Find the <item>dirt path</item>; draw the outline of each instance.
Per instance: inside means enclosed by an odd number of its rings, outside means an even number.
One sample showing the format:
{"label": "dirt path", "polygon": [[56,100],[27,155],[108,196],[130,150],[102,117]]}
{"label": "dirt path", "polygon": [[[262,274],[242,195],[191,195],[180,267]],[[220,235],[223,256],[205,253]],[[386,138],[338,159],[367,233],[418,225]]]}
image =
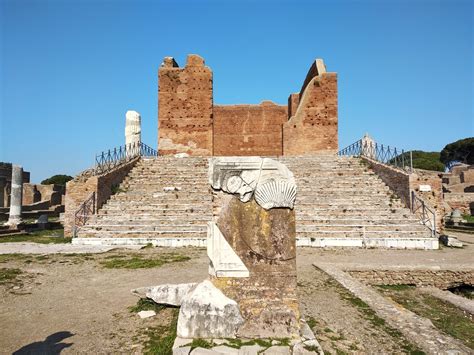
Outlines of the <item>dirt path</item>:
{"label": "dirt path", "polygon": [[[64,347],[63,354],[92,353],[140,353],[144,340],[138,336],[157,323],[160,319],[140,319],[127,309],[138,301],[129,291],[134,288],[165,283],[197,282],[207,277],[207,257],[204,249],[187,248],[168,250],[156,248],[135,251],[131,250],[115,250],[103,254],[37,255],[0,255],[0,268],[17,268],[24,272],[19,275],[19,282],[0,285],[0,322],[2,329],[0,336],[0,353],[9,354],[34,342],[42,342],[34,345],[38,350],[41,346],[53,348],[43,342],[49,337],[52,345],[58,339],[58,348]],[[314,329],[325,351],[335,354],[338,350],[353,353],[403,353],[403,343],[396,337],[387,336],[386,332],[361,313],[359,308],[338,290],[338,286],[325,274],[311,266],[314,261],[359,264],[366,262],[382,264],[393,263],[398,265],[417,264],[472,266],[472,253],[469,249],[429,251],[338,250],[298,249],[298,281],[302,312],[306,319],[314,318],[316,322]],[[128,255],[150,257],[171,252],[191,257],[189,261],[172,263],[149,269],[108,269],[100,264],[112,255]]]}
{"label": "dirt path", "polygon": [[[34,277],[21,276],[25,284],[17,290],[2,288],[2,294],[0,322],[2,329],[0,340],[1,353],[9,354],[28,344],[44,341],[47,337],[58,332],[68,332],[75,334],[62,342],[71,344],[62,353],[130,353],[133,349],[140,350],[140,344],[135,344],[133,338],[141,328],[145,328],[153,320],[140,320],[136,315],[129,312],[128,307],[135,305],[138,299],[129,292],[132,288],[168,283],[202,281],[207,275],[207,258],[204,251],[193,249],[181,249],[178,253],[192,257],[190,261],[168,264],[158,268],[129,270],[125,269],[106,269],[99,264],[111,252],[101,255],[68,257],[59,255],[50,256],[45,259],[25,264],[25,260],[18,260],[0,264],[0,267],[18,267]],[[154,249],[134,252],[141,255],[164,251]],[[114,252],[115,254],[130,254],[130,251]]]}

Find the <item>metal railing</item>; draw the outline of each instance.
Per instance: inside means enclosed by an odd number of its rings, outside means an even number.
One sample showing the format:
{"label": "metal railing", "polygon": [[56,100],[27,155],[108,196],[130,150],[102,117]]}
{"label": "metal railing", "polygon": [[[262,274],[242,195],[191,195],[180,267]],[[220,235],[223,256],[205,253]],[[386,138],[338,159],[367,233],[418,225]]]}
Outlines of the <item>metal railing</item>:
{"label": "metal railing", "polygon": [[75,237],[77,232],[80,227],[84,226],[89,219],[91,215],[94,215],[96,211],[96,195],[95,191],[90,194],[88,198],[83,202],[75,213],[74,220],[73,233],[73,237]]}
{"label": "metal railing", "polygon": [[158,152],[152,148],[145,144],[141,142],[132,143],[108,150],[96,155],[95,160],[94,175],[98,175],[103,174],[117,167],[130,161],[139,156],[157,156]]}
{"label": "metal railing", "polygon": [[402,148],[401,150],[396,148],[374,142],[362,139],[337,152],[339,156],[363,156],[394,167],[411,173],[413,171],[412,152],[405,152]]}
{"label": "metal railing", "polygon": [[434,211],[426,205],[425,201],[416,195],[416,194],[413,190],[411,193],[411,212],[419,216],[421,223],[425,225],[426,227],[430,229],[432,237],[436,237],[436,215]]}

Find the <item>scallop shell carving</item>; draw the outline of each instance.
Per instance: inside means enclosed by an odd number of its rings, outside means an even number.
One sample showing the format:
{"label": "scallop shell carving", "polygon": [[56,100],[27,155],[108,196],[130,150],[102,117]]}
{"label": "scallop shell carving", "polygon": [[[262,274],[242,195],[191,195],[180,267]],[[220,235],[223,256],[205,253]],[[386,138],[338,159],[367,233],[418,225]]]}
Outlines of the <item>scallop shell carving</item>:
{"label": "scallop shell carving", "polygon": [[255,199],[258,204],[265,209],[277,208],[280,207],[293,208],[296,197],[296,185],[285,180],[271,180],[257,186],[255,193]]}

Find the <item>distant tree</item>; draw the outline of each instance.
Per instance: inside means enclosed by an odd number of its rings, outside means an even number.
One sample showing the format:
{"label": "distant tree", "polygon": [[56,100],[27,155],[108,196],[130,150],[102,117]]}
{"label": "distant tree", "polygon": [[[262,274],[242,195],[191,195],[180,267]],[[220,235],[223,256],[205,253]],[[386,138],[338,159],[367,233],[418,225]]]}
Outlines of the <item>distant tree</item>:
{"label": "distant tree", "polygon": [[419,169],[429,170],[436,171],[440,171],[444,172],[445,168],[444,164],[440,160],[440,154],[441,153],[437,152],[412,151],[412,157],[413,167]]}
{"label": "distant tree", "polygon": [[462,139],[455,142],[449,144],[445,146],[441,152],[440,156],[440,160],[445,164],[454,161],[459,161],[463,163],[471,165],[474,164],[474,137],[470,137],[468,138]]}
{"label": "distant tree", "polygon": [[46,184],[44,185],[51,184],[61,185],[65,186],[67,182],[73,179],[73,177],[68,175],[55,175],[42,181],[41,184]]}
{"label": "distant tree", "polygon": [[[440,171],[444,172],[445,168],[444,164],[440,160],[440,152],[426,152],[417,150],[412,152],[412,160],[413,168],[419,169],[436,171]],[[395,159],[399,165],[404,161],[405,165],[409,167],[410,161],[410,152],[405,152],[403,155],[401,154],[395,158],[391,159],[390,163],[395,164]]]}

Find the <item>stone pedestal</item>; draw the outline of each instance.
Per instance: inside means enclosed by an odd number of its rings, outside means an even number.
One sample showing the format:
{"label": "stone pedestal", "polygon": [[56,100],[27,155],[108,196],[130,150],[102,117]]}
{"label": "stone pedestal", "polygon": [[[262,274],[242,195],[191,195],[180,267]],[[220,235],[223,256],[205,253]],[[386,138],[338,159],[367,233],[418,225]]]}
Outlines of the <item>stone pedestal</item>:
{"label": "stone pedestal", "polygon": [[23,184],[23,171],[22,167],[17,165],[13,165],[12,168],[11,194],[10,208],[9,217],[7,224],[14,228],[21,223],[22,202]]}
{"label": "stone pedestal", "polygon": [[[212,235],[208,236],[208,252],[211,262],[210,269],[211,281],[228,297],[236,301],[239,306],[244,322],[238,329],[237,336],[248,338],[299,338],[300,316],[296,290],[296,237],[295,214],[293,207],[296,195],[296,187],[292,173],[282,164],[270,159],[255,157],[244,158],[228,157],[212,159],[210,166],[210,182],[214,190],[214,215],[215,224]],[[230,255],[229,246],[235,255]],[[222,252],[227,255],[222,261]],[[215,248],[216,243],[222,247]]]}

